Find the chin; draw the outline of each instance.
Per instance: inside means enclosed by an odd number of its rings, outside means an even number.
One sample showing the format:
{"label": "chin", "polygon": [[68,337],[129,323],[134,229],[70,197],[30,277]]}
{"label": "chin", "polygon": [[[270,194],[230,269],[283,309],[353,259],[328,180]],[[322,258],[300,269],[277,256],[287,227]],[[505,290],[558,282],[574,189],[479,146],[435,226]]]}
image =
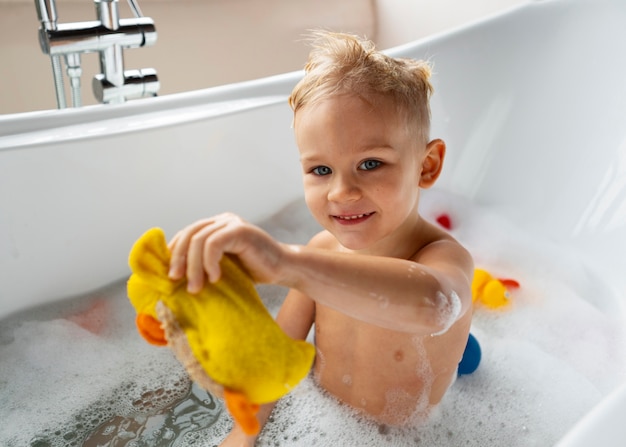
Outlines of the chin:
{"label": "chin", "polygon": [[357,237],[342,237],[340,234],[339,236],[333,233],[333,234],[341,246],[349,250],[354,251],[359,251],[364,250],[369,248],[373,245],[372,241]]}

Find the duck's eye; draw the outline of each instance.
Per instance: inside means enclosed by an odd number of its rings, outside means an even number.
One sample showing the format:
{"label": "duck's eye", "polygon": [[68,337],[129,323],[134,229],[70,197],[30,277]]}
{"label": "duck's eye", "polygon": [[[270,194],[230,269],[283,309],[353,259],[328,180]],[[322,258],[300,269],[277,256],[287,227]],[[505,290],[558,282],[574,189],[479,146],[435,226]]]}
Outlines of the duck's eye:
{"label": "duck's eye", "polygon": [[312,169],[312,171],[315,175],[323,176],[328,175],[332,172],[330,168],[326,166],[319,166]]}
{"label": "duck's eye", "polygon": [[359,169],[366,170],[370,170],[375,169],[381,165],[382,164],[380,161],[376,160],[366,160],[359,165]]}

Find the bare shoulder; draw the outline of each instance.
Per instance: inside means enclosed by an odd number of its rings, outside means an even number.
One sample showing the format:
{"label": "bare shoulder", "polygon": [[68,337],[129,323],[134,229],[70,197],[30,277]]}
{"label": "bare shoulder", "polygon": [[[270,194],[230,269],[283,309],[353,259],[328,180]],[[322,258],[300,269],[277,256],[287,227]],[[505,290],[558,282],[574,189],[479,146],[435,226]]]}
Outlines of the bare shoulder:
{"label": "bare shoulder", "polygon": [[471,255],[468,250],[464,247],[453,237],[450,234],[430,223],[424,221],[424,231],[426,234],[425,242],[417,252],[412,256],[412,260],[435,270],[440,271],[455,281],[453,282],[461,283],[469,288],[473,275],[474,264]]}
{"label": "bare shoulder", "polygon": [[424,264],[428,264],[432,262],[451,262],[463,267],[473,268],[473,262],[470,254],[467,249],[460,244],[455,238],[448,233],[436,227],[432,223],[425,222],[426,232],[427,236],[425,242],[417,252],[412,257],[413,260]]}
{"label": "bare shoulder", "polygon": [[315,248],[325,249],[330,250],[338,250],[338,243],[336,239],[329,231],[323,230],[312,237],[307,246]]}

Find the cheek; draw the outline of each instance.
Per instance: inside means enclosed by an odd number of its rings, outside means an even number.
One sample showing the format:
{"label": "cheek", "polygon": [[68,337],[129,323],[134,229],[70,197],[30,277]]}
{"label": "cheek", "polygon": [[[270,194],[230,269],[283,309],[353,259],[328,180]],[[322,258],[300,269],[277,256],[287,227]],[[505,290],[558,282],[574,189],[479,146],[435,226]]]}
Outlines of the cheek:
{"label": "cheek", "polygon": [[305,192],[305,202],[310,213],[317,223],[324,227],[327,225],[326,218],[328,217],[325,208],[325,202],[320,199],[319,195],[308,193]]}
{"label": "cheek", "polygon": [[386,203],[389,208],[394,209],[399,212],[407,208],[413,208],[413,207],[419,196],[419,187],[414,180],[414,177],[408,176],[401,177],[400,175],[392,177],[393,180],[380,185],[376,189],[376,194],[379,199]]}
{"label": "cheek", "polygon": [[407,175],[401,172],[395,172],[385,176],[381,176],[377,181],[374,190],[376,194],[385,196],[387,200],[395,201],[398,200],[402,201],[406,199],[406,196],[416,189],[415,184],[407,176]]}
{"label": "cheek", "polygon": [[303,188],[306,201],[311,203],[315,202],[319,202],[326,198],[327,190],[327,181],[322,180],[318,177],[307,175],[303,180]]}
{"label": "cheek", "polygon": [[304,192],[304,196],[305,202],[307,206],[314,215],[318,209],[319,209],[322,203],[320,199],[320,194],[318,188],[308,187],[305,184]]}

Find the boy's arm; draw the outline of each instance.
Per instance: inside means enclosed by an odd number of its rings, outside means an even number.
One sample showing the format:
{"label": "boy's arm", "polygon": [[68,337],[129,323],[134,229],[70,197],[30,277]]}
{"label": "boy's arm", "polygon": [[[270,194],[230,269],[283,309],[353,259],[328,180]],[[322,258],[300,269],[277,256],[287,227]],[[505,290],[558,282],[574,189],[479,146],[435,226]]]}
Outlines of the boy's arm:
{"label": "boy's arm", "polygon": [[171,242],[172,258],[170,277],[175,280],[187,275],[189,292],[194,293],[201,289],[206,276],[215,283],[221,275],[219,262],[224,252],[236,255],[256,282],[280,284],[298,290],[316,302],[335,309],[360,320],[391,329],[425,335],[439,333],[446,330],[470,308],[473,262],[468,252],[450,237],[436,235],[409,260],[390,257],[363,255],[316,248],[315,242],[305,247],[278,243],[261,229],[232,214],[225,214],[195,223],[178,233]]}
{"label": "boy's arm", "polygon": [[[315,303],[303,294],[295,290],[290,290],[281,307],[277,316],[276,321],[286,334],[295,339],[305,340],[313,324],[315,315]],[[247,436],[238,425],[234,425],[232,432],[224,439],[220,447],[250,447],[254,446],[257,436]],[[261,406],[257,415],[261,428],[265,425],[276,404],[277,403],[273,402]]]}
{"label": "boy's arm", "polygon": [[442,239],[425,246],[410,260],[394,258],[343,253],[309,247],[289,246],[282,263],[284,284],[301,291],[317,302],[360,320],[391,329],[424,334],[438,333],[446,330],[471,307],[471,283],[473,271],[473,261],[468,252],[453,239]]}

